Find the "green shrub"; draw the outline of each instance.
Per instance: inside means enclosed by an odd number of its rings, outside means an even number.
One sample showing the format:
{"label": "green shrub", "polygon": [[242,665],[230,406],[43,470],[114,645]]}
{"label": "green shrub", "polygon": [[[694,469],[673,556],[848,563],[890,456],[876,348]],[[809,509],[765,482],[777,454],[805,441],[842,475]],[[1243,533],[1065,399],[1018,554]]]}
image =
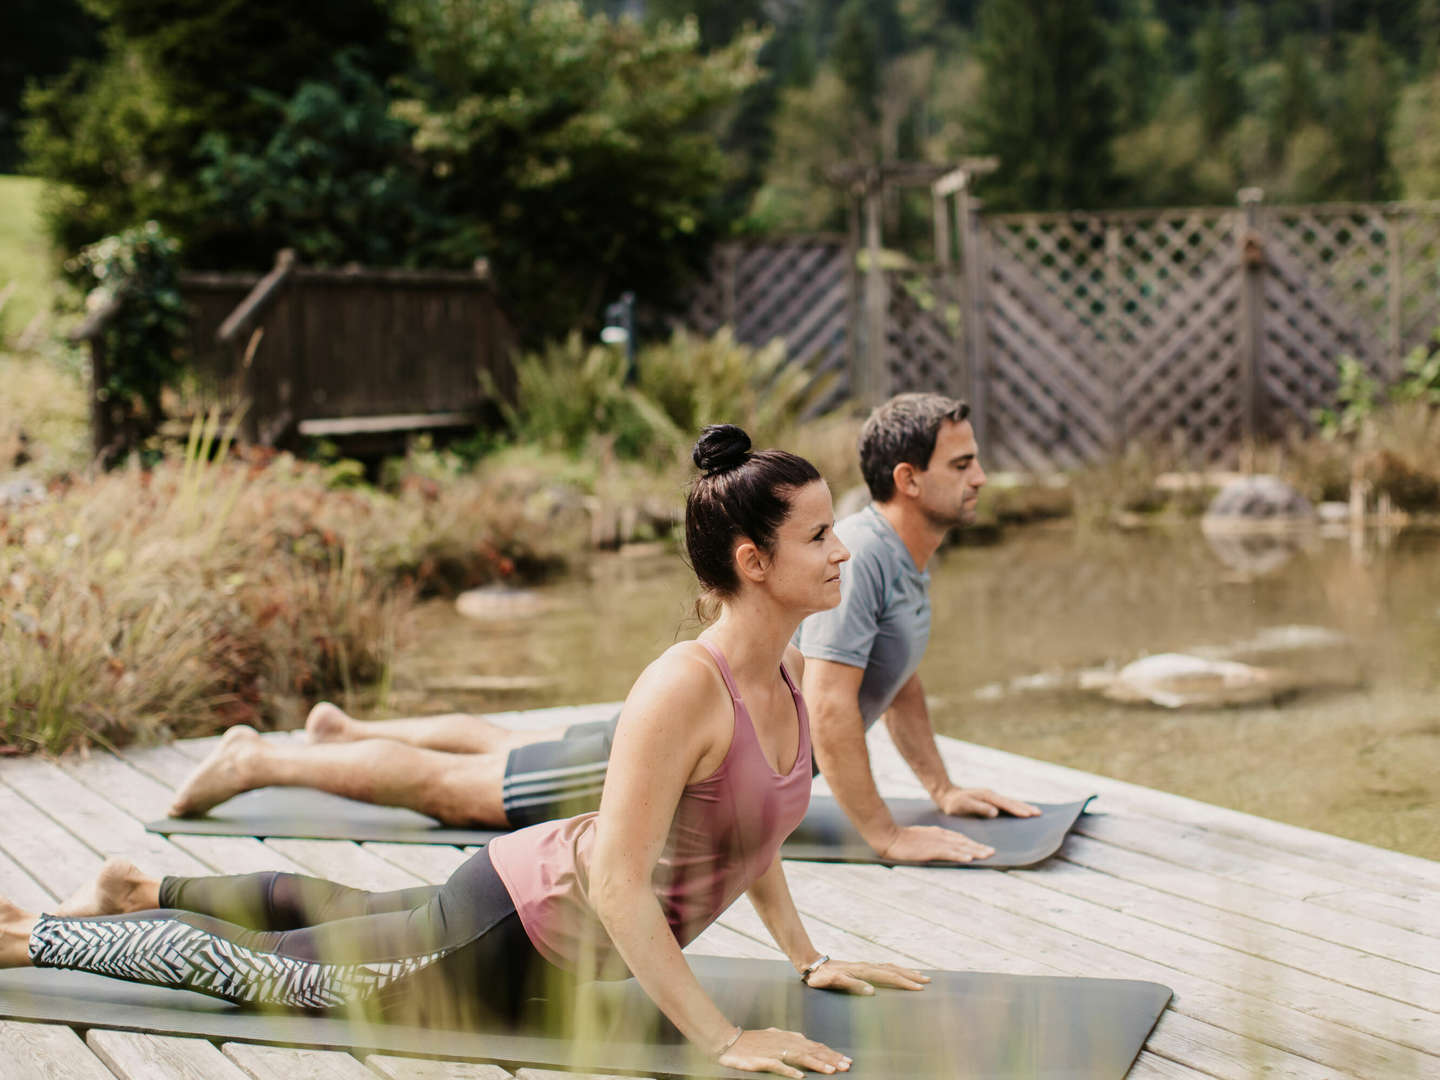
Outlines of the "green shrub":
{"label": "green shrub", "polygon": [[92,244],[66,263],[67,273],[84,294],[84,307],[90,312],[117,301],[119,306],[103,331],[101,341],[105,357],[105,376],[94,392],[104,402],[120,441],[111,457],[117,460],[123,450],[139,447],[157,428],[162,418],[161,392],[176,382],[184,364],[180,349],[188,329],[187,313],[179,289],[177,244],[152,221]]}

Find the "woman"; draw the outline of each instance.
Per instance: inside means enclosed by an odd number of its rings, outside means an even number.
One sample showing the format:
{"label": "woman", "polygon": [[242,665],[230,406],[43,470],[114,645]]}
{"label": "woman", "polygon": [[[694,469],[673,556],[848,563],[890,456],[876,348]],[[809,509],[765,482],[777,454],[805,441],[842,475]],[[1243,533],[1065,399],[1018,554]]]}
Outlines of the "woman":
{"label": "woman", "polygon": [[203,991],[242,1003],[310,1008],[367,1007],[414,1022],[457,1023],[483,1009],[514,1018],[539,985],[560,1001],[578,981],[631,974],[682,1034],[725,1066],[788,1076],[848,1070],[851,1059],[794,1031],[740,1029],[728,1020],[703,990],[680,951],[744,892],[808,986],[871,994],[874,984],[920,990],[927,977],[896,965],[832,962],[811,945],[787,888],[779,856],[780,843],[805,815],[811,778],[808,720],[797,688],[802,660],[787,644],[803,616],[836,605],[846,550],[834,534],[830,491],[811,464],[781,450],[751,453],[745,432],[723,424],[706,428],[692,455],[701,472],[687,498],[686,543],[693,569],[720,614],[696,641],[673,645],[644,671],[627,698],[617,731],[599,812],[510,832],[470,859],[442,886],[373,894],[295,875],[270,873],[218,878],[146,878],[127,864],[109,865],[94,889],[67,904],[63,914],[32,916],[8,905],[0,912],[0,966],[54,966]]}

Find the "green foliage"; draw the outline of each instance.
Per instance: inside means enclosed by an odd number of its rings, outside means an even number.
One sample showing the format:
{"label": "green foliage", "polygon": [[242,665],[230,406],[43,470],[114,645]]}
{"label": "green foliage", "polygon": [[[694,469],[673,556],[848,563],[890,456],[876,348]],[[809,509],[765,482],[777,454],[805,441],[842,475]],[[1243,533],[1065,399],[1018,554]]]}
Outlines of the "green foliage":
{"label": "green foliage", "polygon": [[1051,209],[1093,207],[1108,202],[1115,187],[1110,144],[1114,129],[1114,103],[1105,68],[1107,45],[1105,29],[1093,0],[987,0],[980,16],[978,49],[987,74],[974,122],[978,150],[1000,157],[1001,169],[985,183],[985,197],[992,207]]}
{"label": "green foliage", "polygon": [[1318,431],[1327,438],[1353,437],[1363,430],[1381,409],[1389,405],[1423,405],[1440,409],[1440,341],[1430,346],[1416,346],[1403,361],[1403,375],[1385,391],[1353,357],[1343,356],[1338,359],[1339,384],[1337,388],[1335,408],[1317,411],[1316,420]]}
{"label": "green foliage", "polygon": [[643,347],[637,358],[638,381],[627,384],[624,352],[602,345],[587,345],[578,334],[521,357],[517,363],[518,406],[507,416],[514,435],[521,441],[575,454],[604,449],[619,459],[642,460],[662,470],[684,460],[700,428],[709,423],[730,422],[744,426],[758,446],[779,442],[828,387],[824,381],[816,382],[802,365],[787,365],[784,345],[778,341],[758,350],[736,344],[728,328],[707,340],[678,331],[669,341]]}
{"label": "green foliage", "polygon": [[83,291],[86,310],[92,311],[118,300],[119,308],[103,330],[102,342],[106,360],[105,381],[95,392],[107,406],[127,446],[136,447],[156,429],[162,417],[161,391],[173,383],[183,367],[181,346],[189,325],[178,285],[178,246],[152,221],[82,249],[65,267],[72,281]]}
{"label": "green foliage", "polygon": [[1433,72],[1425,78],[1405,88],[1399,99],[1392,135],[1393,156],[1404,197],[1411,199],[1440,199],[1440,72]]}
{"label": "green foliage", "polygon": [[438,183],[441,209],[467,218],[472,227],[432,253],[465,264],[482,251],[490,258],[518,323],[533,337],[594,318],[604,298],[624,287],[636,288],[649,303],[665,303],[700,264],[723,225],[714,212],[729,173],[712,131],[720,112],[756,79],[755,55],[763,39],[751,33],[701,56],[695,24],[659,25],[651,32],[632,21],[587,17],[579,5],[561,0],[461,0],[441,5],[425,0],[404,0],[394,7],[409,32],[421,74],[393,111],[416,129],[414,148]]}
{"label": "green foliage", "polygon": [[6,0],[4,17],[5,37],[12,46],[0,50],[0,173],[14,172],[19,162],[19,125],[24,87],[28,82],[53,78],[63,73],[70,64],[79,58],[94,58],[100,51],[97,22],[84,11],[79,0]]}
{"label": "green foliage", "polygon": [[420,175],[410,161],[411,126],[391,115],[387,91],[349,54],[339,56],[332,80],[304,82],[287,101],[269,93],[257,96],[273,113],[273,133],[261,147],[251,149],[222,132],[211,132],[202,139],[198,152],[208,162],[197,178],[213,210],[212,227],[233,236],[232,255],[242,261],[261,264],[282,247],[292,247],[303,262],[330,266],[354,260],[368,265],[414,264],[423,260],[440,238],[461,226],[431,210]]}
{"label": "green foliage", "polygon": [[1333,409],[1320,410],[1315,417],[1318,429],[1328,437],[1348,436],[1356,433],[1375,412],[1380,403],[1380,387],[1358,360],[1343,354],[1337,362],[1339,380],[1335,396],[1336,404]]}

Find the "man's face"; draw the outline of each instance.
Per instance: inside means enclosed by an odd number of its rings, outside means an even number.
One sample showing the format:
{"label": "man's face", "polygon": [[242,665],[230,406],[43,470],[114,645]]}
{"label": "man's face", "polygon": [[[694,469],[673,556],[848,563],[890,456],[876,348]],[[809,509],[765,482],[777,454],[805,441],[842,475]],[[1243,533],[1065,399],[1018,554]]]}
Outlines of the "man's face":
{"label": "man's face", "polygon": [[975,520],[979,489],[986,483],[986,476],[980,465],[973,429],[968,421],[953,422],[945,421],[938,432],[935,447],[926,469],[915,474],[920,490],[917,502],[919,508],[934,525],[944,528],[970,524]]}

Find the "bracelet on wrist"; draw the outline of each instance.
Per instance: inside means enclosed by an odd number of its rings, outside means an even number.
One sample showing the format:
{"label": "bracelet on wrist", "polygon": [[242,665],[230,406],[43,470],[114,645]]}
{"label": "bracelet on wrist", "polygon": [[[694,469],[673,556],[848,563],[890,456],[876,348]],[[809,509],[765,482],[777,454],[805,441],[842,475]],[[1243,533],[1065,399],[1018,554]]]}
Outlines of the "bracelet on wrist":
{"label": "bracelet on wrist", "polygon": [[734,1031],[726,1041],[716,1049],[713,1055],[717,1060],[725,1054],[739,1039],[743,1035],[744,1031],[743,1027],[737,1025]]}
{"label": "bracelet on wrist", "polygon": [[802,982],[808,984],[808,978],[817,970],[822,966],[830,961],[828,954],[822,954],[803,968],[800,972],[799,977]]}

